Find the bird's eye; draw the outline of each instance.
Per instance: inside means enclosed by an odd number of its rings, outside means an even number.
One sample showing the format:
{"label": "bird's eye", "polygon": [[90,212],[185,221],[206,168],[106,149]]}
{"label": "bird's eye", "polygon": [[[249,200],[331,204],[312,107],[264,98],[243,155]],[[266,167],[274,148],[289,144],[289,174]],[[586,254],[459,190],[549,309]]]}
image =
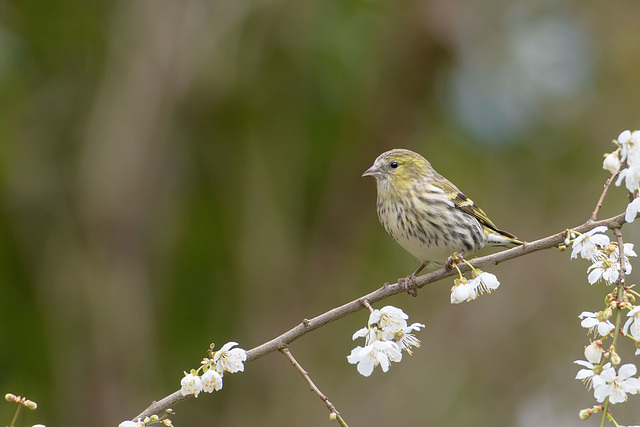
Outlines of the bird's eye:
{"label": "bird's eye", "polygon": [[398,162],[391,162],[389,165],[390,167],[394,169],[398,167],[399,166]]}

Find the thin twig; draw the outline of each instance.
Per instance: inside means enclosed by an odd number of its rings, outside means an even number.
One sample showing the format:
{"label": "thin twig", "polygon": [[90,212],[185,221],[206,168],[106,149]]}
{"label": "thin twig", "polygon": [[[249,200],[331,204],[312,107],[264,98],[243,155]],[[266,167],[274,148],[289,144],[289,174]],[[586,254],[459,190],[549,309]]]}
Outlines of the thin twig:
{"label": "thin twig", "polygon": [[[626,260],[624,250],[624,245],[621,232],[619,227],[615,227],[617,228],[613,228],[613,232],[617,239],[619,255],[620,271],[619,277],[617,282],[617,286],[621,289],[623,289],[625,284],[625,272],[626,266],[625,264]],[[623,302],[621,298],[619,298],[619,302]]]}
{"label": "thin twig", "polygon": [[362,305],[367,308],[370,312],[371,313],[373,313],[374,310],[367,299],[363,299],[362,301]]}
{"label": "thin twig", "polygon": [[601,208],[605,197],[607,193],[610,186],[614,180],[619,174],[620,172],[618,171],[609,178],[604,185],[604,188],[602,193],[590,218],[590,221],[595,221],[600,208]]}
{"label": "thin twig", "polygon": [[10,424],[10,426],[15,426],[15,424],[23,406],[21,403],[19,403],[13,418]]}
{"label": "thin twig", "polygon": [[[372,292],[348,303],[342,305],[301,323],[273,339],[247,351],[247,363],[273,352],[289,344],[310,332],[364,308],[363,301],[367,300],[370,304],[407,291],[404,287],[397,283],[393,284],[386,284]],[[493,265],[538,251],[555,247],[563,243],[566,237],[566,231],[555,234],[532,242],[526,243],[521,246],[470,260],[470,265],[475,268],[487,265]],[[184,397],[179,390],[151,405],[135,418],[136,419],[159,413],[169,408],[174,404],[189,397],[189,395]],[[611,229],[620,228],[625,222],[624,218],[625,214],[623,213],[601,221],[590,221],[571,229],[577,232],[584,233],[598,226],[605,226]],[[420,288],[458,273],[454,270],[443,268],[415,278],[415,287]],[[471,267],[463,263],[460,267],[460,271],[469,271]]]}
{"label": "thin twig", "polygon": [[278,349],[290,362],[299,372],[305,380],[309,385],[311,389],[326,405],[330,412],[330,417],[334,417],[338,421],[340,425],[344,427],[349,427],[346,423],[342,418],[340,414],[332,403],[328,399],[318,388],[311,379],[308,374],[297,361],[293,356],[287,346]]}

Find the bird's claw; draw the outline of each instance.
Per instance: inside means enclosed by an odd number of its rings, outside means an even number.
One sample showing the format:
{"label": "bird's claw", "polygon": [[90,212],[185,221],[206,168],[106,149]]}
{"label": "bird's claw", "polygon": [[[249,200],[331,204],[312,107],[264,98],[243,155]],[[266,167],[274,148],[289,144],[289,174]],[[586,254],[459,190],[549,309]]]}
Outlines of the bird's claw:
{"label": "bird's claw", "polygon": [[417,294],[418,289],[416,285],[416,277],[414,273],[406,277],[398,279],[398,285],[405,290],[409,294],[414,297],[416,297],[418,293]]}
{"label": "bird's claw", "polygon": [[455,264],[457,264],[463,261],[464,251],[459,252],[461,253],[455,253],[450,256],[447,260],[445,264],[445,268],[448,270],[453,269]]}

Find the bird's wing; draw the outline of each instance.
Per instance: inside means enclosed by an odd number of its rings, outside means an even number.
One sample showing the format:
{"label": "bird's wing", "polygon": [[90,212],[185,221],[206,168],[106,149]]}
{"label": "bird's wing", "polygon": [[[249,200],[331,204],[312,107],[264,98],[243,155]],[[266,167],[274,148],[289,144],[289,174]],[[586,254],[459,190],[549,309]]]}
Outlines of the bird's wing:
{"label": "bird's wing", "polygon": [[511,239],[517,240],[516,236],[508,232],[498,229],[492,221],[488,217],[486,213],[456,187],[448,181],[444,181],[441,185],[446,194],[448,199],[454,204],[454,207],[470,215],[478,220],[482,225],[499,234]]}

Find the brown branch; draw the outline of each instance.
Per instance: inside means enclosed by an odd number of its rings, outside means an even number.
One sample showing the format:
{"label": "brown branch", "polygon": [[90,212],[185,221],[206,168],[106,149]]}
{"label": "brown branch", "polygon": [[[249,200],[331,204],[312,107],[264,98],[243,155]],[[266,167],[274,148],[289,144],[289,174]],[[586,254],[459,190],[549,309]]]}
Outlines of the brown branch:
{"label": "brown branch", "polygon": [[620,172],[618,171],[609,178],[604,185],[604,188],[602,193],[590,218],[590,221],[595,221],[600,208],[601,208],[605,197],[612,183],[619,174]]}
{"label": "brown branch", "polygon": [[290,362],[299,372],[303,377],[310,387],[313,392],[317,394],[320,399],[325,403],[330,412],[330,417],[334,418],[338,421],[340,425],[344,427],[348,427],[345,421],[344,421],[335,407],[328,399],[318,388],[311,379],[308,374],[297,361],[286,346],[279,349],[279,350]]}
{"label": "brown branch", "polygon": [[[619,304],[623,302],[625,278],[625,264],[624,245],[621,232],[619,226],[613,229],[613,231],[618,245],[620,269],[619,276],[615,284],[617,288],[617,298],[615,331],[613,337],[613,343],[611,344],[610,351],[615,352],[616,344],[619,334],[622,334],[620,327],[622,317]],[[606,422],[607,417],[611,415],[611,411],[608,409],[609,405],[609,397],[607,396],[604,402],[603,409],[603,413],[601,421],[601,427]]]}
{"label": "brown branch", "polygon": [[[366,295],[328,311],[309,320],[305,320],[293,328],[267,342],[247,351],[247,363],[280,349],[284,347],[308,333],[334,321],[365,308],[364,301],[375,303],[389,297],[407,291],[404,287],[396,283],[384,285],[378,289]],[[469,263],[474,267],[493,265],[538,251],[555,247],[563,243],[566,237],[566,231],[555,234],[532,242],[526,243],[521,246],[470,260]],[[190,396],[183,396],[179,390],[159,401],[152,404],[134,419],[142,418],[162,412],[178,402]],[[625,222],[624,218],[625,214],[623,213],[605,220],[595,221],[590,220],[583,224],[571,229],[577,232],[584,233],[598,226],[605,226],[611,229],[619,229]],[[417,289],[458,273],[456,270],[443,268],[420,276],[415,279],[415,286]],[[464,264],[459,266],[460,270],[464,272],[470,269],[469,265]]]}
{"label": "brown branch", "polygon": [[[619,254],[619,258],[620,270],[619,277],[617,281],[617,286],[620,288],[624,288],[625,284],[625,271],[626,267],[625,262],[626,260],[624,252],[624,244],[620,230],[620,228],[615,227],[613,231],[617,241]],[[619,303],[623,302],[621,297],[622,295],[621,293],[619,297]]]}

